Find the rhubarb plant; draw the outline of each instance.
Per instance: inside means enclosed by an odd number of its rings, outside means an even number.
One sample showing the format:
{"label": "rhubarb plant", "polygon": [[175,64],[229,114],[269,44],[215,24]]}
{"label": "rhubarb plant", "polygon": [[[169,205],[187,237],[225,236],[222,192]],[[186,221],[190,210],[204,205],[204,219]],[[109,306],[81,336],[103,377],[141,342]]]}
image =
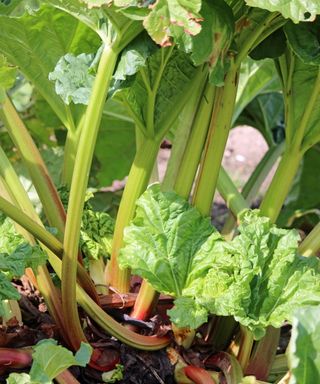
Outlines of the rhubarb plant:
{"label": "rhubarb plant", "polygon": [[[318,161],[320,84],[319,33],[320,8],[317,0],[273,0],[206,0],[141,2],[134,0],[44,0],[6,0],[0,2],[0,135],[0,210],[17,223],[18,237],[10,238],[11,228],[0,240],[12,248],[1,250],[2,275],[9,279],[20,276],[25,268],[29,280],[38,287],[65,343],[75,351],[88,339],[79,305],[100,328],[132,347],[148,350],[162,349],[171,342],[168,337],[146,336],[121,325],[100,307],[101,293],[116,292],[121,298],[130,291],[132,272],[144,278],[129,319],[140,324],[156,311],[160,292],[174,297],[174,307],[167,312],[177,328],[208,329],[203,341],[219,351],[197,367],[191,364],[185,370],[187,382],[211,382],[220,378],[217,372],[210,374],[201,369],[218,367],[229,384],[241,382],[246,373],[266,382],[279,339],[279,329],[284,321],[295,322],[294,308],[319,304],[319,261],[313,255],[320,249],[318,215],[312,224],[310,233],[300,245],[297,230],[279,228],[291,224],[300,211],[318,213],[319,201],[311,196],[317,176],[309,177]],[[221,164],[230,129],[240,123],[250,124],[262,132],[269,149],[240,193]],[[102,188],[128,175],[114,222],[108,215],[85,206],[87,187]],[[210,218],[213,199],[217,188],[231,211],[221,233],[212,226]],[[171,156],[163,184],[147,186],[157,178],[157,155],[164,140],[172,142]],[[51,177],[43,152],[49,146],[64,154],[60,180]],[[38,266],[23,261],[40,249],[61,281],[61,293],[54,285],[44,261]],[[39,199],[37,211],[21,183],[18,164],[22,163]],[[277,169],[257,211],[248,209],[273,165]],[[289,374],[293,379],[299,370],[299,358],[293,358]],[[90,359],[91,366],[97,369],[98,351]],[[57,190],[70,190],[64,201]],[[24,91],[28,94],[27,101],[17,100]],[[20,380],[39,380],[23,375]],[[73,382],[70,377],[60,382]]]}

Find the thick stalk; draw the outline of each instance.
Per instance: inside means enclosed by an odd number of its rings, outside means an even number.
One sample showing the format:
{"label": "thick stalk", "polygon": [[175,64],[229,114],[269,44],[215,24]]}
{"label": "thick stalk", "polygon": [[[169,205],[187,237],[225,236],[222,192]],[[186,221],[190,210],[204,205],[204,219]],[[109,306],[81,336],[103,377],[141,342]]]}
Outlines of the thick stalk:
{"label": "thick stalk", "polygon": [[319,251],[320,247],[320,223],[318,223],[302,242],[299,247],[298,250],[300,254],[306,257],[308,257],[314,255]]}
{"label": "thick stalk", "polygon": [[248,204],[241,193],[240,193],[231,179],[228,174],[222,166],[220,170],[217,183],[217,188],[227,205],[227,206],[231,211],[236,218],[242,211],[243,211],[249,208]]}
{"label": "thick stalk", "polygon": [[198,176],[196,188],[193,199],[193,203],[205,217],[210,215],[213,198],[220,169],[220,166],[229,132],[234,106],[237,88],[237,68],[232,62],[230,71],[226,75],[224,87],[217,90],[216,93],[215,103],[206,144],[204,152],[203,159]]}
{"label": "thick stalk", "polygon": [[[251,206],[258,193],[260,189],[262,184],[277,160],[282,155],[284,148],[284,143],[270,148],[269,149],[261,160],[258,165],[253,172],[244,186],[241,192],[242,196],[247,200],[248,206]],[[232,214],[229,214],[221,233],[231,238],[234,228],[236,224],[236,220]]]}
{"label": "thick stalk", "polygon": [[28,216],[18,208],[0,196],[0,210],[26,230],[46,246],[56,254],[61,256],[63,252],[63,247],[62,243],[58,240],[49,232]]}
{"label": "thick stalk", "polygon": [[203,109],[202,104],[208,104],[208,100],[205,100],[206,94],[206,90],[214,87],[207,84],[204,89],[204,83],[200,82],[198,89],[196,89],[192,96],[182,111],[178,126],[176,129],[170,156],[164,179],[162,183],[162,190],[173,190],[178,175],[180,171],[180,168],[183,163],[182,159],[186,150],[187,144],[190,139],[190,133],[193,128],[194,130],[196,116],[200,113],[200,109]]}
{"label": "thick stalk", "polygon": [[261,341],[256,343],[251,356],[248,367],[245,371],[246,375],[254,375],[257,379],[262,380],[267,380],[276,355],[276,351],[278,346],[280,335],[280,330],[270,326],[267,328],[266,335]]}
{"label": "thick stalk", "polygon": [[237,359],[244,373],[246,370],[250,357],[254,341],[253,335],[251,331],[247,329],[243,326],[241,326],[240,329],[240,340],[239,342],[240,346],[239,353],[237,357]]}
{"label": "thick stalk", "polygon": [[[30,201],[27,194],[22,186],[18,177],[0,146],[0,174],[3,179],[5,184],[9,189],[10,194],[18,204],[22,211],[24,212],[41,225],[43,225]],[[66,341],[68,342],[67,334],[64,331],[64,325],[62,316],[61,303],[56,289],[52,282],[48,271],[45,266],[41,266],[35,271],[38,286],[41,293],[44,298],[50,313],[59,328],[64,335]]]}
{"label": "thick stalk", "polygon": [[45,164],[33,140],[13,105],[8,97],[6,97],[4,102],[0,108],[0,117],[3,121],[11,138],[18,149],[23,160],[27,168],[40,199],[46,216],[50,224],[58,229],[58,236],[61,241],[63,237],[65,220],[65,212],[58,193]]}
{"label": "thick stalk", "polygon": [[204,144],[207,134],[215,96],[215,87],[211,84],[207,83],[206,87],[199,106],[192,129],[180,166],[179,172],[175,182],[174,189],[182,198],[188,199],[190,194],[201,156]]}
{"label": "thick stalk", "polygon": [[276,221],[286,197],[290,190],[295,176],[299,167],[300,163],[302,159],[302,155],[300,151],[294,150],[290,150],[285,151],[270,185],[264,197],[260,206],[261,214],[270,218],[272,222]]}
{"label": "thick stalk", "polygon": [[[170,341],[168,337],[161,337],[145,336],[135,333],[121,325],[105,312],[104,312],[102,308],[93,301],[78,284],[76,287],[76,297],[79,304],[92,319],[101,326],[101,328],[124,343],[135,348],[143,350],[157,350],[166,347]],[[51,252],[48,254],[50,262],[58,276],[61,278],[61,273],[62,271],[61,260]]]}
{"label": "thick stalk", "polygon": [[118,265],[117,259],[120,250],[123,245],[123,230],[130,222],[134,215],[136,201],[146,188],[148,184],[150,177],[158,151],[160,143],[151,139],[146,139],[141,146],[134,159],[122,197],[116,221],[113,242],[111,258],[106,270],[106,278],[110,278],[110,285],[123,293],[129,291],[129,284],[130,270],[121,270]]}
{"label": "thick stalk", "polygon": [[68,130],[64,148],[64,160],[62,172],[61,176],[61,180],[62,184],[67,186],[70,188],[71,186],[72,176],[74,168],[75,160],[79,142],[81,132],[85,117],[84,113],[77,127],[73,127]]}
{"label": "thick stalk", "polygon": [[159,293],[155,291],[151,285],[145,280],[143,280],[142,284],[139,291],[135,304],[132,311],[129,315],[133,318],[141,320],[145,320],[149,318],[153,311],[156,304],[158,303]]}
{"label": "thick stalk", "polygon": [[85,118],[85,120],[79,143],[71,185],[64,241],[64,251],[62,267],[62,302],[64,319],[68,323],[69,329],[69,335],[73,348],[78,349],[82,341],[86,341],[79,319],[76,298],[76,287],[77,259],[82,215],[87,185],[94,149],[106,96],[114,69],[117,57],[117,53],[112,46],[106,45],[102,53]]}

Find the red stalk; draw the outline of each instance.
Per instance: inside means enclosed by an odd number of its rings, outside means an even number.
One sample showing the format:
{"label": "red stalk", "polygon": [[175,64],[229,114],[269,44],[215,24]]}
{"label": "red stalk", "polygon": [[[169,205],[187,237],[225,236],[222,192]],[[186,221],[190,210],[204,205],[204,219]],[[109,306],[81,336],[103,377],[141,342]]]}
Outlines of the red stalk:
{"label": "red stalk", "polygon": [[2,367],[6,366],[7,367],[20,369],[23,368],[30,366],[32,362],[32,350],[30,349],[25,349],[5,348],[0,348],[0,366]]}
{"label": "red stalk", "polygon": [[207,371],[202,368],[196,366],[190,365],[184,368],[184,374],[196,384],[216,384],[216,382]]}

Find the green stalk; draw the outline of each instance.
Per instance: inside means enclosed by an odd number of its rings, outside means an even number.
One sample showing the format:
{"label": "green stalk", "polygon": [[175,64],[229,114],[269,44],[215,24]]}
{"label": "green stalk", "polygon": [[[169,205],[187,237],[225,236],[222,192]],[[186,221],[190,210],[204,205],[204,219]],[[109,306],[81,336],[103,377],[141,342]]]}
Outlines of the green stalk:
{"label": "green stalk", "polygon": [[73,127],[68,130],[64,148],[64,160],[62,172],[61,176],[61,180],[62,184],[67,186],[70,188],[71,184],[75,161],[77,151],[81,132],[83,124],[84,124],[85,114],[83,114],[79,123],[77,127]]}
{"label": "green stalk", "polygon": [[237,357],[237,359],[243,371],[244,372],[245,372],[248,365],[253,345],[254,341],[253,334],[250,330],[243,326],[240,326],[240,340],[239,342],[240,346],[239,353]]}
{"label": "green stalk", "polygon": [[18,208],[0,196],[0,211],[4,212],[6,216],[8,216],[31,234],[57,255],[62,256],[63,252],[63,248],[62,243],[58,240],[49,232],[28,216]]}
{"label": "green stalk", "polygon": [[[244,186],[241,192],[242,196],[246,199],[248,206],[251,206],[258,193],[260,189],[262,184],[277,160],[282,154],[284,149],[284,143],[270,148],[269,149],[261,160],[258,165],[253,172]],[[236,224],[236,220],[232,214],[229,214],[228,218],[227,218],[221,233],[226,236],[230,238],[232,237],[233,230]]]}
{"label": "green stalk", "polygon": [[84,126],[83,126],[79,143],[71,185],[67,219],[64,240],[64,251],[62,267],[62,302],[64,319],[69,324],[69,335],[73,348],[78,349],[82,341],[86,341],[79,319],[76,298],[76,283],[77,261],[81,222],[85,196],[89,175],[95,144],[99,128],[104,105],[107,93],[118,55],[117,52],[112,45],[106,45],[102,53],[85,118]]}
{"label": "green stalk", "polygon": [[[146,350],[158,350],[167,346],[170,341],[168,337],[163,337],[145,336],[135,333],[121,325],[105,312],[104,312],[102,308],[93,301],[78,284],[76,287],[76,297],[79,304],[92,319],[104,330],[125,344],[137,349]],[[62,267],[61,266],[61,260],[51,252],[48,254],[50,263],[59,277],[61,278]]]}
{"label": "green stalk", "polygon": [[[0,174],[3,179],[5,184],[9,189],[10,195],[12,195],[22,210],[41,225],[42,223],[35,211],[27,194],[21,184],[19,179],[1,147],[0,148]],[[64,324],[62,316],[61,303],[54,285],[53,284],[46,266],[39,266],[35,272],[39,289],[46,302],[49,311],[51,315],[63,334],[68,343],[68,338],[65,332]]]}
{"label": "green stalk", "polygon": [[247,202],[244,198],[242,194],[240,193],[231,179],[228,174],[222,166],[220,170],[217,183],[217,188],[227,205],[227,206],[231,211],[236,218],[242,211],[243,211],[249,208],[249,206]]}
{"label": "green stalk", "polygon": [[300,254],[306,257],[308,257],[314,255],[319,251],[320,247],[320,223],[318,223],[301,243],[298,249],[299,253]]}
{"label": "green stalk", "polygon": [[188,200],[190,194],[201,156],[208,129],[214,101],[216,88],[208,82],[202,96],[189,139],[181,162],[179,172],[175,182],[174,189],[178,195]]}
{"label": "green stalk", "polygon": [[144,191],[148,184],[159,148],[160,142],[150,139],[146,139],[136,154],[130,171],[120,204],[115,226],[111,258],[109,264],[106,269],[106,275],[107,281],[110,275],[110,285],[123,293],[129,291],[129,284],[130,270],[119,270],[117,259],[120,250],[123,245],[123,230],[129,223],[134,216],[135,208],[135,202]]}
{"label": "green stalk", "polygon": [[294,150],[286,150],[280,162],[275,174],[269,187],[264,197],[260,206],[260,210],[262,215],[270,218],[272,222],[275,222],[281,210],[283,204],[290,190],[295,176],[299,167],[300,163],[302,159],[302,155],[300,151]]}
{"label": "green stalk", "polygon": [[[186,150],[189,140],[191,132],[195,129],[195,124],[196,116],[200,115],[203,120],[203,104],[207,105],[208,101],[206,99],[206,90],[214,88],[213,86],[207,84],[204,89],[205,84],[201,82],[182,111],[178,126],[175,131],[170,157],[167,167],[164,179],[162,183],[162,190],[173,190],[177,177],[181,170],[183,163],[182,159]],[[192,150],[196,150],[193,146]]]}
{"label": "green stalk", "polygon": [[220,166],[229,132],[234,106],[237,88],[237,68],[232,62],[230,71],[226,75],[224,87],[217,89],[216,93],[215,104],[211,120],[206,146],[204,151],[203,160],[200,169],[193,199],[193,203],[205,217],[210,215],[213,198],[220,169]]}
{"label": "green stalk", "polygon": [[36,189],[40,199],[46,216],[51,226],[55,226],[58,230],[60,241],[63,237],[65,220],[65,212],[59,196],[45,164],[33,140],[13,105],[8,97],[6,97],[4,102],[0,108],[0,117],[4,123],[11,138],[18,149],[25,164],[30,174],[33,184]]}

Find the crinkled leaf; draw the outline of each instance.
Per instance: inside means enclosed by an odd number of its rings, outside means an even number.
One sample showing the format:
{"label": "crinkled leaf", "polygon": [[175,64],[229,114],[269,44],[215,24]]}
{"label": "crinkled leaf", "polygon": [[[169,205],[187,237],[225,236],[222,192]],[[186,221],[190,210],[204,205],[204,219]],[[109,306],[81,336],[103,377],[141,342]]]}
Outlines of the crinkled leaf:
{"label": "crinkled leaf", "polygon": [[214,84],[219,85],[223,85],[224,76],[228,65],[226,55],[232,41],[234,32],[234,20],[231,8],[222,0],[220,0],[213,2],[203,1],[202,3],[201,14],[204,20],[201,25],[201,32],[192,38],[191,57],[195,64],[199,65],[205,62],[209,62],[210,72],[210,81]]}
{"label": "crinkled leaf", "polygon": [[265,9],[271,12],[278,12],[282,14],[285,18],[291,18],[296,24],[300,21],[313,21],[316,15],[320,13],[320,4],[318,0],[271,0],[245,0],[248,6],[257,7]]}
{"label": "crinkled leaf", "polygon": [[38,384],[31,381],[30,375],[25,373],[11,373],[7,379],[6,382],[6,384]]}
{"label": "crinkled leaf", "polygon": [[290,384],[307,384],[320,382],[320,310],[319,306],[310,306],[301,308],[295,312],[292,324],[292,337],[287,352],[290,370],[291,373]]}
{"label": "crinkled leaf", "polygon": [[88,209],[83,212],[81,227],[80,238],[80,243],[83,254],[90,258],[97,259],[100,257],[107,256],[111,251],[114,227],[114,220],[111,216],[104,212],[99,212]]}
{"label": "crinkled leaf", "polygon": [[320,17],[317,17],[315,21],[311,23],[306,23],[302,22],[298,24],[294,24],[294,23],[290,21],[284,26],[284,30],[288,39],[290,45],[292,49],[299,58],[306,64],[320,65]]}
{"label": "crinkled leaf", "polygon": [[189,327],[193,329],[197,328],[201,325],[207,322],[208,316],[208,312],[206,308],[199,304],[193,299],[189,297],[179,297],[174,302],[175,306],[171,310],[167,311],[170,316],[170,318],[175,324],[179,324],[179,327]]}
{"label": "crinkled leaf", "polygon": [[116,368],[111,371],[107,372],[105,372],[102,374],[102,378],[103,382],[108,383],[115,383],[123,379],[124,366],[120,364],[116,364]]}
{"label": "crinkled leaf", "polygon": [[17,232],[14,225],[13,221],[5,216],[1,211],[0,213],[0,253],[4,253],[9,254],[13,253],[17,247],[25,242],[24,238],[20,235]]}
{"label": "crinkled leaf", "polygon": [[47,260],[47,256],[45,252],[38,245],[32,246],[28,243],[24,243],[17,248],[11,256],[13,256],[24,261],[25,266],[24,269],[27,268],[32,268],[35,272],[37,269],[37,267],[45,264]]}
{"label": "crinkled leaf", "polygon": [[125,80],[127,76],[131,76],[137,73],[139,69],[146,66],[146,61],[148,57],[154,53],[157,49],[156,44],[144,33],[139,35],[136,39],[125,48],[121,55],[121,57],[116,70],[113,77],[117,80]]}
{"label": "crinkled leaf", "polygon": [[178,297],[182,294],[183,289],[190,277],[190,273],[205,273],[210,267],[211,262],[210,249],[206,249],[205,243],[210,235],[212,239],[218,236],[211,224],[209,218],[203,218],[200,213],[183,199],[172,192],[161,192],[159,184],[154,184],[140,198],[137,203],[136,215],[131,225],[125,229],[124,238],[125,246],[120,254],[119,262],[122,267],[131,267],[133,272],[147,279],[158,291]]}
{"label": "crinkled leaf", "polygon": [[[154,112],[154,127],[156,132],[163,128],[164,122],[171,113],[177,109],[176,105],[184,94],[185,95],[197,70],[185,53],[175,48],[171,54],[170,48],[159,50],[148,58],[144,69],[145,77],[142,77],[140,72],[133,78],[120,82],[114,94],[114,98],[128,107],[130,113],[138,126],[146,127],[148,119],[148,110],[149,106],[148,99],[148,88],[153,89],[157,86],[157,89]],[[159,86],[158,81],[159,72],[162,74]]]}
{"label": "crinkled leaf", "polygon": [[45,383],[49,382],[66,369],[74,365],[82,366],[83,367],[89,362],[92,351],[91,345],[85,343],[81,343],[81,347],[74,356],[72,352],[61,346],[57,345],[57,341],[50,339],[46,340],[40,341],[34,349],[33,358],[33,363],[30,372],[30,376],[33,381],[38,381],[41,383]]}
{"label": "crinkled leaf", "polygon": [[63,99],[64,103],[68,105],[71,101],[76,104],[83,104],[88,105],[92,87],[95,77],[92,73],[91,65],[94,57],[90,54],[81,54],[77,56],[68,53],[59,59],[53,71],[49,73],[49,80],[54,81],[55,83],[55,92]]}
{"label": "crinkled leaf", "polygon": [[253,211],[245,214],[242,218],[242,223],[239,228],[240,234],[230,243],[225,243],[224,255],[225,261],[218,260],[206,276],[192,282],[191,287],[184,290],[185,295],[189,295],[190,289],[197,301],[208,309],[212,313],[224,316],[233,315],[237,321],[246,326],[252,331],[257,340],[264,335],[266,326],[280,327],[284,320],[291,320],[293,311],[299,306],[320,303],[320,283],[319,279],[320,265],[317,257],[307,258],[296,255],[299,236],[295,230],[286,230],[277,228],[271,224],[268,218],[258,216],[257,212]]}

